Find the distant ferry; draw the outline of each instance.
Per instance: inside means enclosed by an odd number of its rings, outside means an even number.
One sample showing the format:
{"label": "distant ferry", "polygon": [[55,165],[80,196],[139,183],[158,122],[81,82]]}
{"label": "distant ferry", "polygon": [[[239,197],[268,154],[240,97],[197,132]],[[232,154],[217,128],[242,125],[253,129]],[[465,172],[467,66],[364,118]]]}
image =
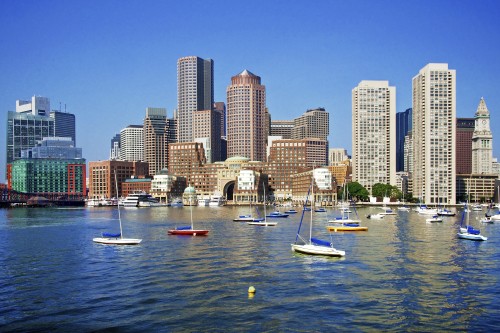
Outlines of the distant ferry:
{"label": "distant ferry", "polygon": [[115,198],[111,199],[99,198],[101,199],[89,199],[86,201],[86,205],[89,207],[98,207],[111,206],[115,206],[119,203],[118,202]]}
{"label": "distant ferry", "polygon": [[209,206],[221,206],[225,205],[225,200],[224,196],[219,195],[215,194],[210,197]]}
{"label": "distant ferry", "polygon": [[123,206],[126,207],[152,207],[161,206],[161,204],[157,199],[153,197],[149,194],[145,192],[141,191],[142,192],[135,192],[126,197],[124,201],[123,202]]}

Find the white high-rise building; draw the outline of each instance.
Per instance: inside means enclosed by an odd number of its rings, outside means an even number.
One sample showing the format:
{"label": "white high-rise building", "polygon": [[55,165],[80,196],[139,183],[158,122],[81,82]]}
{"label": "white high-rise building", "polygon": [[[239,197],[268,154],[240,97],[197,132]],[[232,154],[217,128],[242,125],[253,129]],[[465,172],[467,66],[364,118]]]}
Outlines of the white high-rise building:
{"label": "white high-rise building", "polygon": [[130,125],[120,131],[120,160],[127,161],[143,161],[144,159],[143,155],[144,149],[143,125]]}
{"label": "white high-rise building", "polygon": [[490,115],[483,97],[481,99],[475,114],[475,126],[472,138],[472,174],[492,174],[492,133],[490,129]]}
{"label": "white high-rise building", "polygon": [[31,102],[29,101],[16,100],[16,112],[21,113],[29,113],[33,115],[42,116],[50,116],[50,102],[49,98],[38,96],[33,96]]}
{"label": "white high-rise building", "polygon": [[193,113],[202,110],[212,110],[214,105],[213,72],[213,60],[209,59],[204,59],[194,56],[189,56],[178,59],[177,66],[177,88],[178,106],[177,110],[178,142],[194,142],[193,125]]}
{"label": "white high-rise building", "polygon": [[389,86],[388,81],[362,81],[352,91],[352,160],[353,180],[358,182],[370,192],[372,186],[377,183],[396,185],[396,88]]}
{"label": "white high-rise building", "polygon": [[337,165],[342,162],[343,162],[348,159],[349,159],[349,157],[345,148],[330,148],[329,151],[329,165]]}
{"label": "white high-rise building", "polygon": [[456,147],[455,143],[456,135],[456,71],[448,68],[448,64],[442,63],[430,63],[420,70],[418,74],[413,79],[413,122],[412,126],[413,144],[413,195],[426,203],[456,204]]}

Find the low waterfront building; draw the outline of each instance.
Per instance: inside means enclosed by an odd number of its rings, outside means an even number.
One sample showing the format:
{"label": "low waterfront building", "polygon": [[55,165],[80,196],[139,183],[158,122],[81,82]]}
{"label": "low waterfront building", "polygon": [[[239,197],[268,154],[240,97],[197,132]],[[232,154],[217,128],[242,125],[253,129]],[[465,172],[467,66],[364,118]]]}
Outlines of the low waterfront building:
{"label": "low waterfront building", "polygon": [[13,161],[9,170],[11,173],[11,189],[19,192],[28,193],[32,193],[47,197],[69,196],[74,197],[83,197],[86,192],[85,184],[86,174],[86,164],[85,159],[80,158],[74,159],[36,158],[22,158]]}
{"label": "low waterfront building", "polygon": [[[235,204],[246,204],[260,202],[264,200],[263,196],[264,188],[264,183],[267,184],[267,180],[261,179],[262,175],[261,173],[254,170],[249,170],[243,169],[238,171],[239,172],[235,186],[234,185],[233,202]],[[266,195],[270,194],[267,191]]]}
{"label": "low waterfront building", "polygon": [[463,202],[475,203],[478,202],[491,202],[494,197],[495,187],[495,183],[497,179],[497,176],[492,174],[461,174],[456,177],[457,200]]}
{"label": "low waterfront building", "polygon": [[[148,175],[149,169],[149,165],[145,162],[129,161],[107,160],[108,161],[89,162],[89,190],[88,197],[92,199],[122,197],[121,187],[121,183],[132,176],[139,177],[144,177]],[[115,174],[118,182],[118,193],[116,193]]]}
{"label": "low waterfront building", "polygon": [[348,159],[341,162],[336,162],[332,165],[328,166],[328,168],[332,174],[332,176],[336,182],[338,186],[342,187],[345,184],[351,181],[352,167],[351,162],[352,161]]}
{"label": "low waterfront building", "polygon": [[[294,204],[303,205],[306,201],[309,192],[310,195],[308,199],[308,205],[312,203],[317,206],[328,206],[335,205],[337,201],[336,185],[328,168],[316,168],[303,172],[297,173],[291,176],[292,180],[293,192],[292,200]],[[314,177],[313,190],[314,196],[312,196],[309,190],[311,185],[311,178]]]}
{"label": "low waterfront building", "polygon": [[159,171],[153,178],[151,182],[151,190],[150,194],[161,202],[166,203],[170,201],[169,199],[179,197],[182,195],[183,191],[186,186],[185,178],[171,175],[166,168]]}
{"label": "low waterfront building", "polygon": [[122,197],[126,197],[133,193],[144,192],[149,194],[151,190],[151,185],[152,179],[150,178],[137,178],[133,177],[135,178],[130,178],[125,180],[121,185],[121,189]]}

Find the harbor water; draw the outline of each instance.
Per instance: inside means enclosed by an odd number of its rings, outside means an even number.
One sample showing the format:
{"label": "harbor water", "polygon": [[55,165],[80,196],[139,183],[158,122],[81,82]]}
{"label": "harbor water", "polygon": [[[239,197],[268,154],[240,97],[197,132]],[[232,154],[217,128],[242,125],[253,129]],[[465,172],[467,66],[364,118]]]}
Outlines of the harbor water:
{"label": "harbor water", "polygon": [[[166,230],[190,223],[190,207],[158,207],[121,210],[124,237],[144,239],[138,246],[113,246],[94,243],[91,239],[103,233],[120,231],[117,208],[77,208],[71,209],[41,208],[0,209],[0,332],[342,332],[388,331],[399,332],[459,331],[464,332],[499,331],[500,324],[500,223],[483,225],[478,220],[486,211],[470,214],[470,222],[489,238],[483,243],[456,238],[461,216],[445,217],[443,223],[427,223],[424,216],[402,211],[381,220],[369,220],[366,215],[379,212],[379,208],[362,208],[357,211],[368,231],[327,233],[327,221],[340,213],[330,209],[325,213],[315,213],[314,236],[333,241],[336,248],[346,251],[346,258],[338,259],[295,254],[291,251],[302,212],[280,219],[275,227],[252,226],[231,220],[239,215],[248,213],[248,207],[192,207],[195,228],[210,229],[208,236],[169,236]],[[255,295],[247,293],[250,285],[256,289]],[[309,218],[302,227],[308,232]]]}

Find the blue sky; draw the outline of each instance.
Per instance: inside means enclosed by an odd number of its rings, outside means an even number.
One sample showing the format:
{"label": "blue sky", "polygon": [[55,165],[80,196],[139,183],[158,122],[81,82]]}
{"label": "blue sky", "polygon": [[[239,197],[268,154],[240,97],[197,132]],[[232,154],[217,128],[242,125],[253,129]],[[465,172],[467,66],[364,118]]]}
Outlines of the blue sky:
{"label": "blue sky", "polygon": [[[330,147],[344,147],[351,152],[351,90],[362,80],[386,80],[397,89],[397,112],[411,107],[411,79],[429,62],[444,62],[457,71],[457,117],[473,117],[480,99],[484,97],[491,114],[495,157],[500,157],[500,1],[322,1],[260,1],[152,1],[77,0],[73,1],[41,0],[0,0],[0,116],[2,120],[1,134],[5,132],[7,111],[14,110],[16,99],[28,100],[34,95],[50,97],[52,109],[64,108],[77,116],[77,146],[82,147],[84,156],[89,161],[108,160],[110,139],[123,128],[131,124],[142,124],[146,107],[165,107],[170,117],[176,106],[176,63],[178,58],[193,55],[214,60],[215,101],[226,101],[226,89],[232,76],[246,69],[260,76],[267,90],[267,105],[273,119],[293,119],[310,108],[325,107],[330,114]],[[0,180],[4,179],[6,151],[0,150]],[[5,148],[5,134],[0,136],[0,146]]]}

